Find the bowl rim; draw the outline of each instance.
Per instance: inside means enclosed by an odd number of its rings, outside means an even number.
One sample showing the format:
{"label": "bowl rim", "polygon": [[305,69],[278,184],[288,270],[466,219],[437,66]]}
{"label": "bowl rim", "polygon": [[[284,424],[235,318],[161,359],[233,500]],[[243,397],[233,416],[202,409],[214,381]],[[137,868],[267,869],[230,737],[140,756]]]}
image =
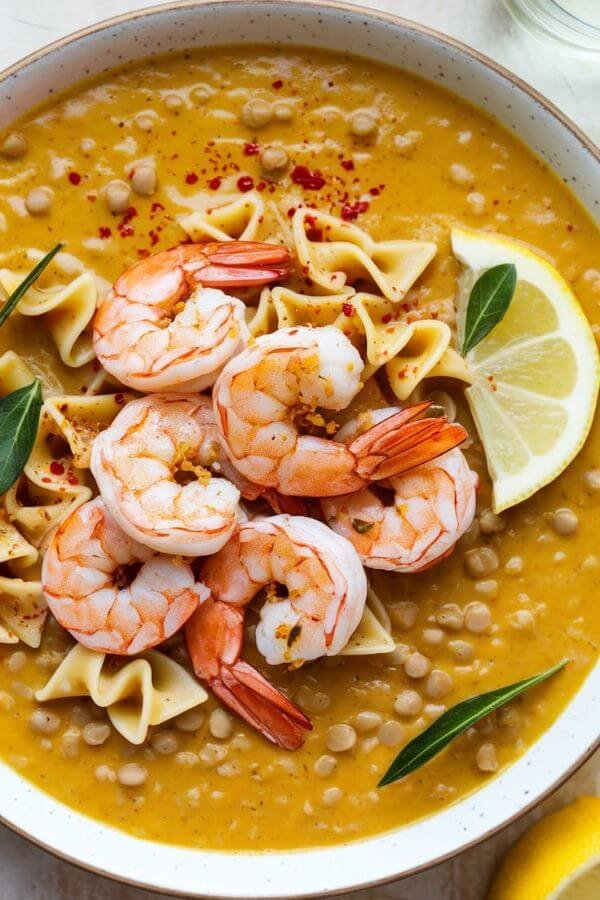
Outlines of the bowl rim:
{"label": "bowl rim", "polygon": [[[243,7],[248,2],[255,2],[266,8],[284,3],[290,6],[325,8],[394,25],[431,38],[437,43],[458,50],[479,62],[535,101],[564,126],[599,164],[600,147],[569,117],[542,93],[495,60],[458,39],[425,25],[387,11],[375,9],[343,0],[219,0],[219,4]],[[324,891],[297,893],[286,895],[295,898],[329,897],[372,888],[407,878],[434,867],[484,842],[533,810],[565,783],[600,747],[600,735],[587,745],[569,767],[557,777],[541,792],[511,815],[473,839],[463,841],[455,848],[398,874],[364,881],[352,887],[330,888]],[[106,18],[76,30],[29,53],[0,72],[0,87],[30,65],[73,43],[107,29],[151,15],[214,5],[216,0],[169,0]],[[114,882],[178,897],[205,896],[149,883],[114,873],[61,850],[32,835],[5,817],[0,809],[0,824],[45,852],[82,870],[108,879]],[[78,810],[74,810],[23,778],[32,789],[38,791],[57,805],[91,821],[95,820]],[[230,900],[230,895],[221,895],[211,892],[209,898]],[[320,851],[324,847],[304,847],[302,852]],[[367,841],[373,841],[389,832],[368,836]],[[252,854],[257,858],[271,855],[277,851]],[[588,673],[580,691],[599,665]],[[98,822],[100,826],[115,828],[106,823]],[[564,715],[568,704],[553,725]],[[534,745],[544,737],[543,733],[535,740]],[[148,841],[148,845],[161,842]]]}

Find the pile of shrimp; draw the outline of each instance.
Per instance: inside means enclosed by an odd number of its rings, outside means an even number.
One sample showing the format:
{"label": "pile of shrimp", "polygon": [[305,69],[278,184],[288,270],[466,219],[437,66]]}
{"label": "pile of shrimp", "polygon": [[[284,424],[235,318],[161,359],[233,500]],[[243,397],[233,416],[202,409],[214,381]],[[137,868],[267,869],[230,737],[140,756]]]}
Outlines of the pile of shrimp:
{"label": "pile of shrimp", "polygon": [[[100,495],[76,509],[56,531],[43,560],[42,585],[54,618],[84,646],[105,653],[131,655],[159,645],[183,628],[193,670],[225,704],[279,747],[300,748],[311,721],[289,698],[242,658],[245,617],[254,598],[263,597],[255,634],[257,649],[269,664],[295,667],[342,651],[362,619],[367,593],[366,567],[408,574],[422,571],[448,556],[474,518],[477,481],[459,447],[468,434],[461,425],[426,415],[429,404],[373,411],[340,428],[323,417],[347,409],[362,388],[363,359],[348,338],[334,326],[286,328],[250,341],[243,302],[224,290],[263,285],[288,276],[292,265],[288,249],[270,244],[234,241],[199,245],[188,244],[148,257],[122,274],[96,312],[93,337],[97,358],[109,374],[143,395],[127,404],[93,445],[91,467]],[[262,513],[250,515],[247,507],[258,502]]]}

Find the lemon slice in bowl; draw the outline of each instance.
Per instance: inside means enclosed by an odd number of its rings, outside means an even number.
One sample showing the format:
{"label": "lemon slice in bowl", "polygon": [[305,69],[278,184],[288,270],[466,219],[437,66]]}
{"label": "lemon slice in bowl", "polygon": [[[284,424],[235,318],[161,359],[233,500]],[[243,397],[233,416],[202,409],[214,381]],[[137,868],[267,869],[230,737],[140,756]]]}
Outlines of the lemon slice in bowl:
{"label": "lemon slice in bowl", "polygon": [[505,263],[513,263],[517,270],[517,285],[510,307],[502,320],[466,357],[473,380],[466,394],[484,448],[493,485],[493,507],[497,513],[522,501],[556,478],[579,452],[591,427],[599,386],[599,362],[597,346],[589,324],[569,286],[551,264],[523,244],[501,235],[455,228],[451,232],[452,250],[462,265],[458,296],[458,321],[460,346],[469,294],[476,280],[486,269]]}
{"label": "lemon slice in bowl", "polygon": [[486,900],[580,900],[596,900],[600,895],[600,797],[582,796],[571,804],[547,816],[535,825],[508,851],[497,872]]}

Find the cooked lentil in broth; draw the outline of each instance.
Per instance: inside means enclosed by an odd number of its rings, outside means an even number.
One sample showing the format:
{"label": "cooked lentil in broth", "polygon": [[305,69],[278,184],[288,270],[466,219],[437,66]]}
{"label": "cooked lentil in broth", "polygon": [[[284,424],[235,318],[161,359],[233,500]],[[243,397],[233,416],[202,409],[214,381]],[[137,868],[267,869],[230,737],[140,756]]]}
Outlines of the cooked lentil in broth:
{"label": "cooked lentil in broth", "polygon": [[[50,616],[38,651],[21,644],[0,647],[0,756],[23,776],[73,808],[144,838],[204,848],[284,849],[337,843],[371,835],[433,813],[473,791],[523,753],[566,707],[596,659],[599,615],[595,594],[600,580],[600,431],[596,422],[582,453],[561,477],[528,501],[497,517],[490,509],[490,488],[483,452],[472,427],[459,382],[431,383],[474,437],[464,453],[482,479],[476,520],[447,561],[412,577],[371,571],[371,583],[387,605],[397,646],[391,654],[327,658],[294,670],[267,666],[248,639],[245,655],[309,714],[315,727],[301,749],[291,754],[274,747],[213,699],[150,731],[145,743],[135,747],[119,735],[102,710],[85,698],[37,704],[34,697],[73,643]],[[174,217],[190,211],[197,191],[258,191],[278,205],[282,221],[300,201],[354,222],[378,240],[400,238],[436,241],[439,252],[409,296],[442,316],[451,315],[458,265],[450,253],[448,230],[453,223],[505,233],[545,253],[572,286],[590,321],[600,328],[597,232],[565,186],[514,136],[457,97],[408,74],[345,56],[309,51],[235,47],[166,58],[102,76],[25,117],[0,144],[0,245],[5,267],[29,269],[26,248],[48,249],[57,241],[67,241],[66,251],[110,283],[144,253],[170,247],[185,238]],[[421,770],[379,791],[376,786],[397,750],[457,701],[541,671],[565,655],[572,661],[559,676],[485,720]],[[89,381],[90,367],[71,369],[60,363],[51,338],[16,314],[0,329],[0,348],[17,351],[53,389],[77,394]],[[379,380],[370,381],[352,409],[390,405]],[[188,666],[184,643],[176,637],[167,646],[172,658]],[[322,175],[311,183],[303,166]]]}

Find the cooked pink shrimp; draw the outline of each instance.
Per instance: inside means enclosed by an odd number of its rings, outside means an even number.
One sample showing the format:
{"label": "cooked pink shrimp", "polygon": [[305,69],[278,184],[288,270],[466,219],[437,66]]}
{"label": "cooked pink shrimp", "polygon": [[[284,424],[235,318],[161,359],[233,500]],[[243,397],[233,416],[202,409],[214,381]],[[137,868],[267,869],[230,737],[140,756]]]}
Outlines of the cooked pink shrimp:
{"label": "cooked pink shrimp", "polygon": [[249,480],[285,495],[312,497],[333,496],[358,491],[370,482],[404,471],[442,454],[464,440],[467,434],[460,425],[450,424],[444,419],[414,419],[430,405],[420,404],[402,411],[359,436],[348,445],[321,437],[299,433],[299,420],[320,421],[317,408],[335,411],[345,409],[361,388],[360,376],[363,366],[359,353],[341,331],[332,326],[313,328],[299,325],[262,336],[225,366],[215,384],[213,395],[217,424],[223,445],[235,467]]}
{"label": "cooked pink shrimp", "polygon": [[282,515],[241,525],[227,545],[203,564],[201,576],[212,595],[188,621],[185,632],[189,652],[196,675],[205,680],[221,700],[273,742],[287,749],[295,749],[303,743],[303,729],[310,729],[310,722],[299,709],[257,671],[241,659],[245,614],[248,605],[261,589],[267,587],[267,599],[261,608],[256,634],[256,647],[271,665],[287,663],[294,667],[323,656],[336,655],[342,650],[361,620],[366,598],[366,578],[358,555],[350,543],[316,520],[298,516]]}
{"label": "cooked pink shrimp", "polygon": [[101,498],[95,498],[79,507],[62,523],[55,533],[44,557],[42,569],[42,585],[49,607],[60,624],[80,643],[93,650],[112,654],[133,655],[161,643],[177,631],[207,597],[210,591],[194,578],[191,566],[178,557],[173,558],[155,553],[133,540],[121,530],[105,508]]}
{"label": "cooked pink shrimp", "polygon": [[[460,537],[472,523],[475,512],[478,477],[469,467],[462,452],[456,448],[432,460],[384,482],[383,489],[367,488],[350,495],[323,500],[321,504],[327,522],[332,529],[349,539],[367,567],[403,573],[416,573],[435,565],[451,553]],[[338,439],[351,442],[360,430],[397,413],[396,408],[374,412],[347,424],[338,434]],[[386,487],[391,499],[385,497]]]}
{"label": "cooked pink shrimp", "polygon": [[245,346],[248,336],[245,320],[245,306],[240,300],[214,288],[241,287],[266,284],[286,275],[289,271],[290,253],[285,247],[263,243],[231,241],[222,243],[184,244],[148,257],[130,268],[118,279],[96,313],[93,324],[94,348],[98,359],[106,370],[124,384],[143,392],[174,391],[196,391],[211,386],[224,364]]}
{"label": "cooked pink shrimp", "polygon": [[[231,476],[244,487],[246,483],[223,453],[218,439],[211,402],[207,396],[176,394],[149,395],[133,401],[123,407],[110,426],[95,439],[92,450],[91,468],[106,506],[121,528],[134,539],[158,551],[194,556],[201,556],[216,552],[226,543],[236,527],[240,490],[226,477],[214,477],[210,468]],[[248,493],[257,491],[254,485],[248,485]]]}

